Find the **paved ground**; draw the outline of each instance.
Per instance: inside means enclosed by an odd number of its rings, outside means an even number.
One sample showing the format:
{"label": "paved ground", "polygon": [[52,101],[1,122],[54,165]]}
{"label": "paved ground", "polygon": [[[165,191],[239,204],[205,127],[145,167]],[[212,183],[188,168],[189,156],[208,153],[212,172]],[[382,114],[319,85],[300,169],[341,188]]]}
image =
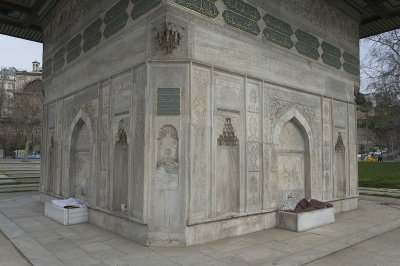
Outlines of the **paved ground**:
{"label": "paved ground", "polygon": [[12,244],[4,234],[0,231],[0,265],[17,265],[15,266],[22,265],[31,265],[27,260]]}
{"label": "paved ground", "polygon": [[349,265],[356,266],[387,266],[391,265],[396,266],[400,265],[400,229],[396,229],[386,233],[340,251],[334,254],[324,257],[309,264],[306,266],[338,266],[342,265],[345,266]]}
{"label": "paved ground", "polygon": [[[33,265],[223,265],[303,265],[309,263],[313,265],[365,265],[398,265],[399,258],[400,222],[400,205],[361,200],[358,210],[336,215],[336,223],[300,233],[278,229],[272,229],[187,248],[154,248],[144,247],[127,240],[120,236],[90,224],[63,226],[43,216],[43,207],[37,194],[25,194],[0,198],[0,229]],[[0,265],[27,265],[7,239],[0,237],[0,248],[5,244],[16,261],[5,262],[9,257],[0,256]]]}

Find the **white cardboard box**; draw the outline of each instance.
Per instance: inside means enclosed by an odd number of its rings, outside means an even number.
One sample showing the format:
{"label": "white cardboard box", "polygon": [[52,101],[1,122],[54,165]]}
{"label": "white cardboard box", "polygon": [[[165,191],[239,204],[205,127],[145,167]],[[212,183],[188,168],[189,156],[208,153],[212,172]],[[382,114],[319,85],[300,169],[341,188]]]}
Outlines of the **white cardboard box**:
{"label": "white cardboard box", "polygon": [[68,209],[55,205],[50,202],[45,202],[45,216],[46,216],[64,225],[68,225],[88,222],[88,210],[86,207],[80,208]]}
{"label": "white cardboard box", "polygon": [[299,232],[307,230],[335,222],[334,211],[334,207],[329,208],[319,209],[307,212],[295,213],[280,211],[277,212],[277,227],[280,228],[289,230]]}

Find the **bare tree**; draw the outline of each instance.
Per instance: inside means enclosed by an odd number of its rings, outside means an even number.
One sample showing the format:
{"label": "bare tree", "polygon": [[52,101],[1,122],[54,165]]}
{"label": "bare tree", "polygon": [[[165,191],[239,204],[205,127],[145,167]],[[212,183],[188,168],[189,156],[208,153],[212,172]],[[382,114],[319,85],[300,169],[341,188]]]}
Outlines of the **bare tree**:
{"label": "bare tree", "polygon": [[41,80],[37,79],[32,81],[28,83],[19,91],[14,93],[14,96],[12,110],[12,118],[15,125],[15,130],[20,132],[24,140],[25,144],[24,160],[27,160],[28,158],[29,149],[32,143],[33,138],[38,134],[40,135],[41,124],[42,118],[42,109],[44,97],[44,93],[43,84]]}
{"label": "bare tree", "polygon": [[372,44],[368,54],[362,65],[362,70],[367,77],[365,81],[367,84],[366,88],[373,92],[375,96],[374,116],[369,119],[368,127],[374,134],[373,138],[378,146],[384,145],[389,146],[388,143],[399,143],[398,137],[400,128],[400,118],[399,114],[400,110],[400,29],[370,37],[369,40]]}

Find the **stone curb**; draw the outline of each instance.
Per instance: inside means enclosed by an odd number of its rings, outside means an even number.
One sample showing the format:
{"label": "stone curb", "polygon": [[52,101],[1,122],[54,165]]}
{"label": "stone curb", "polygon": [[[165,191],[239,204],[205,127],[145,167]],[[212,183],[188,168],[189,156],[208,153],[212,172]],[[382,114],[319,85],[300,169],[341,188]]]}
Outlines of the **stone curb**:
{"label": "stone curb", "polygon": [[33,265],[65,265],[55,257],[41,245],[35,240],[4,215],[4,214],[0,212],[0,229],[25,258]]}
{"label": "stone curb", "polygon": [[362,231],[336,240],[295,254],[281,258],[272,263],[264,264],[262,265],[274,265],[281,266],[286,265],[290,266],[297,265],[303,265],[314,261],[329,255],[337,252],[343,249],[348,248],[355,245],[367,240],[375,237],[400,227],[400,220],[393,220],[386,223],[366,229]]}

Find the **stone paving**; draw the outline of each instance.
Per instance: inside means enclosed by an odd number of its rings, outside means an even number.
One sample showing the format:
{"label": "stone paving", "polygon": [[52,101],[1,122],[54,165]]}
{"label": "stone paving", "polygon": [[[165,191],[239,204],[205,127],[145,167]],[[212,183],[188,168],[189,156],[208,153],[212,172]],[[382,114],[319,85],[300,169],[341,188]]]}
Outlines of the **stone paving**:
{"label": "stone paving", "polygon": [[306,265],[309,266],[345,266],[349,265],[354,266],[375,266],[379,265],[392,266],[396,266],[400,265],[400,229],[396,229],[366,241],[322,258]]}
{"label": "stone paving", "polygon": [[0,265],[22,265],[31,265],[23,255],[19,253],[19,252],[12,244],[2,232],[0,230]]}
{"label": "stone paving", "polygon": [[[88,223],[68,226],[63,226],[43,216],[43,205],[39,200],[39,194],[25,194],[0,200],[0,228],[3,232],[33,265],[301,265],[319,260],[325,256],[360,243],[400,227],[400,209],[388,204],[381,204],[377,202],[360,200],[359,210],[336,215],[336,223],[299,233],[278,229],[272,229],[241,236],[226,239],[202,245],[184,248],[154,248],[144,247],[115,234]],[[3,257],[0,256],[0,266],[2,262]]]}

